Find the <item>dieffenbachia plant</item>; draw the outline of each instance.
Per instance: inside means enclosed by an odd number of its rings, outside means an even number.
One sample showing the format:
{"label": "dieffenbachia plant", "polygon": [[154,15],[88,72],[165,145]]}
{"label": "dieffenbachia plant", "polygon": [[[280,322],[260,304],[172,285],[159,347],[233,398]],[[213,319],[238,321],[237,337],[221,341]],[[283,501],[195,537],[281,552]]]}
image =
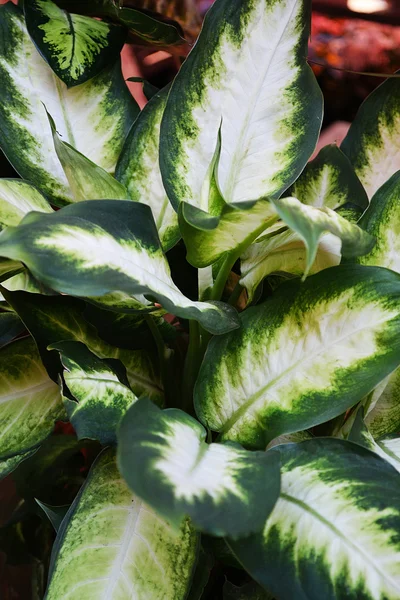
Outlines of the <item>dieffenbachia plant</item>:
{"label": "dieffenbachia plant", "polygon": [[[0,147],[21,178],[0,179],[0,475],[12,477],[21,501],[5,528],[0,530],[0,547],[32,548],[32,539],[41,540],[32,560],[36,597],[48,600],[204,600],[212,598],[288,600],[397,600],[400,596],[400,236],[400,133],[398,78],[386,82],[364,103],[341,148],[326,146],[312,161],[322,122],[323,98],[306,59],[312,0],[216,0],[206,17],[199,37],[172,83],[155,92],[141,112],[123,81],[119,54],[125,40],[141,39],[158,47],[183,43],[174,26],[112,0],[79,3],[45,0],[25,0],[23,7],[9,3],[0,7]],[[26,535],[27,523],[34,523],[35,536]]]}

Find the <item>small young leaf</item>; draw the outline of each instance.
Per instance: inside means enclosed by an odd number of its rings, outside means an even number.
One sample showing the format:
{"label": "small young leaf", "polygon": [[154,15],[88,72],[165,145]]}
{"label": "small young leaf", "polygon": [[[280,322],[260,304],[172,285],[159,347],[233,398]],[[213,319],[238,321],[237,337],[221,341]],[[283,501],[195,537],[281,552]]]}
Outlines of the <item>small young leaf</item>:
{"label": "small young leaf", "polygon": [[400,477],[391,465],[364,448],[342,440],[324,438],[280,446],[270,451],[280,455],[282,462],[282,484],[280,497],[262,532],[238,541],[229,541],[230,546],[242,564],[253,578],[280,600],[348,600],[352,598],[370,598],[396,600],[400,595],[400,540],[398,534],[400,523]]}
{"label": "small young leaf", "polygon": [[118,462],[121,472],[131,489],[158,512],[177,525],[188,515],[195,525],[207,533],[218,536],[228,535],[235,538],[257,531],[272,509],[279,494],[279,462],[272,455],[261,452],[249,452],[235,444],[205,444],[206,431],[197,421],[182,411],[174,409],[162,411],[146,399],[141,399],[130,408],[123,419],[118,434]]}
{"label": "small young leaf", "polygon": [[220,432],[220,439],[236,441],[252,448],[264,448],[274,438],[283,434],[302,430],[334,418],[359,401],[400,364],[400,275],[385,269],[347,265],[332,268],[312,276],[304,283],[294,280],[282,283],[269,300],[240,314],[242,326],[238,331],[211,340],[201,367],[194,392],[196,412],[200,419],[209,429]]}
{"label": "small young leaf", "polygon": [[59,600],[72,594],[79,598],[103,598],[108,600],[120,598],[133,598],[173,600],[184,600],[189,589],[197,555],[198,535],[188,521],[184,522],[178,532],[171,531],[171,527],[140,500],[132,494],[118,472],[113,451],[109,449],[102,453],[94,464],[85,483],[62,522],[53,548],[49,582],[45,600]]}
{"label": "small young leaf", "polygon": [[38,50],[58,77],[69,87],[84,83],[99,73],[107,64],[115,62],[123,46],[126,36],[126,31],[121,27],[88,17],[69,13],[61,9],[50,0],[30,0],[24,3],[24,9],[25,19],[28,31]]}

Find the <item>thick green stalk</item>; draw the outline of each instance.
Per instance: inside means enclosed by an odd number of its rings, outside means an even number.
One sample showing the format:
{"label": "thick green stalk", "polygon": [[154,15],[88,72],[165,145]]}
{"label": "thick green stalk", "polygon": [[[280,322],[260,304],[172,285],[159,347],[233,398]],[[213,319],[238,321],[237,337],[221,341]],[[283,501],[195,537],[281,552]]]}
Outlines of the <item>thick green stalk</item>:
{"label": "thick green stalk", "polygon": [[170,361],[172,354],[172,350],[168,348],[165,344],[161,334],[153,318],[149,315],[145,315],[145,319],[153,336],[154,340],[156,344],[159,362],[161,378],[163,386],[166,406],[170,397],[169,393],[171,377],[169,372],[170,368]]}

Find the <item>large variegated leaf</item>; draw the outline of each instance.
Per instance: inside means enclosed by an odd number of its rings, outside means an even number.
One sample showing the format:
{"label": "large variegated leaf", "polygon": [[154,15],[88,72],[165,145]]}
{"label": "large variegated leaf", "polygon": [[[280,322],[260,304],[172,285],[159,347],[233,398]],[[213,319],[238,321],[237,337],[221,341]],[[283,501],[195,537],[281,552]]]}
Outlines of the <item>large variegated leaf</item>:
{"label": "large variegated leaf", "polygon": [[279,494],[279,462],[276,457],[264,452],[249,452],[235,444],[205,444],[206,430],[196,420],[180,410],[172,409],[162,411],[146,399],[140,399],[129,408],[121,424],[118,435],[118,465],[131,490],[171,522],[180,523],[187,515],[199,529],[217,536],[229,535],[235,538],[258,530],[273,507]]}
{"label": "large variegated leaf", "polygon": [[36,450],[31,450],[26,453],[22,454],[18,454],[6,459],[0,459],[0,480],[4,478],[15,470],[21,463],[32,455]]}
{"label": "large variegated leaf", "polygon": [[398,368],[381,382],[373,391],[364,402],[366,414],[365,420],[368,427],[374,437],[382,437],[393,433],[400,432],[400,369]]}
{"label": "large variegated leaf", "polygon": [[7,293],[7,299],[18,314],[34,338],[41,354],[42,359],[51,377],[57,382],[60,369],[60,364],[55,352],[46,351],[49,345],[62,341],[82,342],[93,353],[100,358],[111,358],[120,360],[126,369],[128,380],[131,388],[137,396],[144,394],[158,403],[163,403],[163,392],[159,374],[154,366],[151,355],[147,351],[139,350],[125,350],[107,343],[100,338],[95,328],[84,317],[85,303],[77,299],[66,296],[49,297],[21,292]]}
{"label": "large variegated leaf", "polygon": [[168,262],[163,254],[150,208],[142,203],[133,202],[100,200],[79,203],[68,206],[50,215],[30,213],[18,227],[8,229],[0,234],[0,256],[23,261],[35,277],[56,291],[83,297],[97,297],[119,290],[133,297],[137,294],[148,294],[155,298],[166,310],[184,318],[197,319],[209,332],[221,334],[239,326],[236,311],[227,305],[192,301],[181,293],[171,278]]}
{"label": "large variegated leaf", "polygon": [[74,201],[97,199],[128,199],[128,193],[124,186],[119,183],[115,178],[106,171],[88,159],[69,144],[61,140],[56,130],[55,124],[51,116],[48,114],[52,132],[54,145],[57,155],[69,184]]}
{"label": "large variegated leaf", "polygon": [[[304,204],[315,208],[336,210],[341,216],[356,222],[368,205],[368,198],[347,157],[334,145],[323,147],[315,159],[308,164],[301,175],[290,189],[290,194]],[[307,251],[303,240],[300,235],[284,229],[282,222],[280,232],[277,223],[275,229],[257,240],[241,256],[241,283],[247,290],[250,302],[258,286],[264,278],[273,273],[288,273],[301,276],[307,269]],[[316,273],[323,269],[340,264],[341,258],[341,243],[338,238],[329,233],[325,233],[319,238],[315,261],[311,264],[312,257],[309,252],[309,274]],[[317,234],[317,229],[313,226],[313,231]],[[304,212],[309,211],[305,207]]]}
{"label": "large variegated leaf", "polygon": [[369,198],[396,172],[400,169],[400,143],[399,139],[400,127],[400,79],[391,77],[378,87],[364,102],[360,108],[341,147],[342,151],[347,155],[353,165],[358,176],[366,190]]}
{"label": "large variegated leaf", "polygon": [[83,83],[98,74],[107,64],[115,61],[119,54],[125,41],[126,33],[123,28],[98,20],[89,17],[68,13],[60,8],[50,0],[30,0],[24,3],[24,11],[27,28],[39,51],[59,78],[69,87]]}
{"label": "large variegated leaf", "polygon": [[369,254],[358,259],[361,264],[378,266],[382,266],[400,273],[400,171],[395,174],[376,192],[371,200],[371,204],[359,222],[360,226],[376,238],[376,243]]}
{"label": "large variegated leaf", "polygon": [[113,172],[126,135],[139,110],[124,82],[119,61],[107,68],[85,84],[69,89],[56,76],[37,51],[27,32],[21,10],[10,2],[0,7],[1,34],[0,39],[0,146],[11,163],[21,176],[31,181],[55,203],[61,205],[73,199],[65,176],[54,149],[51,131],[44,105],[53,117],[62,139],[69,143],[96,164],[109,172]]}
{"label": "large variegated leaf", "polygon": [[74,399],[64,398],[65,407],[70,421],[73,425],[79,439],[86,438],[99,440],[103,445],[115,443],[116,439],[116,431],[122,417],[131,404],[136,401],[136,397],[130,388],[122,364],[115,360],[111,361],[100,359],[88,350],[86,346],[77,342],[57,342],[49,347],[59,351],[64,369],[63,375],[66,386]]}
{"label": "large variegated leaf", "polygon": [[161,242],[165,251],[169,249],[178,241],[180,235],[177,215],[169,201],[162,182],[159,164],[159,148],[160,126],[169,89],[168,87],[155,94],[142,111],[132,127],[122,151],[116,170],[116,178],[126,186],[130,196],[133,200],[147,204],[151,207]]}
{"label": "large variegated leaf", "polygon": [[200,371],[195,390],[196,411],[201,421],[214,431],[219,431],[221,440],[234,440],[255,448],[265,447],[272,439],[282,434],[302,430],[335,417],[360,400],[400,363],[399,313],[400,276],[392,271],[377,268],[348,265],[331,268],[311,277],[303,284],[298,280],[287,281],[280,286],[271,299],[241,314],[241,329],[211,340]]}
{"label": "large variegated leaf", "polygon": [[184,522],[178,532],[172,531],[168,523],[157,515],[137,497],[132,494],[118,472],[113,451],[104,451],[93,466],[85,483],[61,524],[53,550],[48,588],[44,600],[68,600],[72,597],[91,600],[118,600],[128,598],[152,600],[185,600],[189,588],[197,554],[198,536],[188,521]]}
{"label": "large variegated leaf", "polygon": [[[253,299],[257,288],[264,278],[273,273],[283,274],[288,273],[294,275],[301,276],[305,273],[307,265],[307,253],[304,243],[300,238],[298,234],[290,230],[282,230],[268,237],[266,236],[249,246],[241,257],[241,275],[240,284],[247,289],[249,303]],[[329,233],[325,233],[320,238],[317,253],[308,273],[313,274],[327,268],[339,265],[341,260],[341,242],[339,238]]]}
{"label": "large variegated leaf", "polygon": [[307,251],[306,268],[304,274],[304,278],[315,262],[320,239],[326,231],[341,239],[341,252],[343,256],[358,256],[366,254],[372,249],[375,243],[374,237],[356,225],[350,222],[328,207],[318,208],[304,204],[295,198],[288,197],[275,201],[271,201],[280,217],[304,242]]}
{"label": "large variegated leaf", "polygon": [[217,180],[226,203],[233,203],[269,196],[278,197],[301,173],[315,146],[322,120],[322,97],[311,70],[306,62],[311,3],[307,0],[237,0],[216,0],[206,16],[202,31],[197,42],[174,81],[168,99],[161,127],[160,158],[161,171],[168,195],[175,207],[183,200],[208,211],[208,199],[203,186],[208,184],[208,174],[214,155],[219,133],[221,133],[221,150],[217,168]]}
{"label": "large variegated leaf", "polygon": [[270,451],[279,453],[282,463],[281,495],[262,532],[229,544],[240,561],[252,577],[281,600],[347,600],[351,599],[396,600],[400,597],[400,543],[398,532],[400,525],[400,478],[392,466],[362,447],[342,440],[318,439],[300,443],[280,446]]}
{"label": "large variegated leaf", "polygon": [[298,199],[303,203],[318,208],[329,208],[334,211],[340,209],[340,214],[347,216],[347,211],[356,212],[357,220],[368,206],[368,197],[348,158],[336,145],[332,144],[322,148],[315,159],[309,162],[303,172],[290,189],[290,194]]}
{"label": "large variegated leaf", "polygon": [[34,342],[30,337],[12,342],[0,350],[0,420],[2,425],[0,433],[0,457],[4,458],[23,453],[39,444],[49,435],[53,428],[55,420],[63,418],[65,414],[58,386],[49,378],[43,365]]}
{"label": "large variegated leaf", "polygon": [[11,312],[0,312],[0,348],[7,344],[20,334],[24,332],[25,327],[18,315],[14,312],[10,311]]}
{"label": "large variegated leaf", "polygon": [[35,187],[24,181],[19,179],[8,179],[2,178],[0,181],[0,229],[10,226],[17,225],[28,212],[33,211],[37,211],[51,213],[52,209],[47,201],[41,193]]}

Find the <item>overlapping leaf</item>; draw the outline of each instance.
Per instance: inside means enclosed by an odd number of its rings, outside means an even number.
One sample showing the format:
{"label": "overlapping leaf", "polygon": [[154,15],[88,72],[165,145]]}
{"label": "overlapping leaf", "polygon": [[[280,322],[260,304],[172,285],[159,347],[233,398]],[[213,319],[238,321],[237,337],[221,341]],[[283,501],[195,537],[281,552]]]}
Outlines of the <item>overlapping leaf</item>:
{"label": "overlapping leaf", "polygon": [[19,335],[25,331],[25,327],[18,315],[12,311],[8,312],[0,312],[0,348],[7,344]]}
{"label": "overlapping leaf", "polygon": [[97,297],[119,290],[133,298],[136,294],[148,294],[157,299],[164,309],[184,318],[196,319],[210,332],[220,334],[239,326],[236,312],[229,306],[222,304],[191,301],[181,293],[172,280],[167,260],[163,254],[150,208],[142,203],[104,200],[77,203],[66,207],[51,215],[29,214],[18,227],[8,229],[0,234],[0,256],[23,261],[35,277],[56,291],[78,296]]}
{"label": "overlapping leaf", "polygon": [[0,350],[0,419],[2,426],[0,433],[0,458],[7,458],[17,454],[22,454],[38,445],[49,435],[53,428],[55,420],[64,418],[65,414],[58,386],[49,378],[43,365],[34,342],[30,337],[12,342]]}
{"label": "overlapping leaf", "polygon": [[369,95],[360,108],[341,147],[342,151],[347,155],[354,167],[357,174],[365,188],[370,198],[394,173],[400,169],[400,144],[399,140],[400,124],[400,111],[399,107],[400,91],[400,78],[389,78]]}
{"label": "overlapping leaf", "polygon": [[117,59],[125,40],[126,32],[120,27],[98,20],[75,14],[71,14],[61,9],[50,0],[30,0],[24,3],[24,11],[27,28],[39,51],[59,78],[69,87],[83,83],[99,73],[103,68]]}
{"label": "overlapping leaf", "polygon": [[229,544],[240,561],[253,578],[282,600],[347,600],[351,597],[397,600],[400,593],[400,543],[398,533],[400,522],[400,478],[392,466],[362,447],[341,440],[319,439],[296,444],[280,446],[270,452],[278,452],[282,462],[282,484],[280,497],[262,532]]}
{"label": "overlapping leaf", "polygon": [[306,61],[310,14],[310,3],[306,0],[279,0],[267,3],[262,0],[242,0],[234,3],[229,0],[216,0],[206,16],[199,39],[172,84],[161,126],[160,151],[160,163],[163,180],[169,197],[176,209],[181,201],[186,201],[208,212],[207,190],[210,172],[219,134],[221,134],[221,151],[217,169],[217,180],[224,199],[228,204],[272,196],[277,197],[290,186],[303,169],[314,149],[321,124],[322,114],[322,98],[313,74]]}
{"label": "overlapping leaf", "polygon": [[52,212],[51,206],[40,192],[35,187],[24,181],[19,179],[10,179],[2,178],[0,181],[0,229],[10,226],[17,225],[28,212],[33,211],[38,211],[48,213]]}
{"label": "overlapping leaf", "polygon": [[145,203],[151,207],[161,242],[166,251],[176,243],[180,236],[177,215],[169,201],[162,182],[159,164],[159,146],[160,126],[169,90],[169,86],[154,95],[137,118],[128,136],[116,168],[116,177],[127,189],[132,200]]}
{"label": "overlapping leaf", "polygon": [[10,2],[0,7],[1,32],[0,41],[0,146],[9,160],[20,175],[33,183],[55,203],[62,205],[72,200],[67,180],[56,155],[44,104],[53,117],[62,139],[70,144],[89,159],[109,173],[113,173],[126,135],[139,110],[124,82],[119,61],[104,70],[85,84],[69,89],[56,76],[37,51],[27,32],[21,10]]}
{"label": "overlapping leaf", "polygon": [[118,461],[121,472],[130,487],[137,495],[172,522],[180,523],[185,516],[189,516],[195,525],[206,532],[219,536],[228,535],[235,538],[257,530],[272,509],[279,494],[279,463],[275,456],[261,452],[249,452],[234,444],[205,444],[206,431],[197,421],[182,411],[174,409],[162,411],[145,398],[135,403],[127,412],[122,421],[118,436]]}
{"label": "overlapping leaf", "polygon": [[301,430],[333,418],[360,400],[400,363],[400,349],[399,338],[400,316],[399,310],[400,276],[392,271],[377,268],[348,265],[329,269],[311,277],[305,283],[295,280],[282,284],[271,299],[241,314],[242,329],[211,340],[200,371],[195,390],[196,411],[201,421],[211,429],[220,432],[221,440],[234,440],[253,448],[265,447],[272,439],[282,434]]}
{"label": "overlapping leaf", "polygon": [[132,494],[118,472],[113,451],[109,450],[102,453],[90,471],[88,478],[64,519],[58,533],[53,551],[49,584],[45,600],[65,600],[73,595],[80,598],[106,598],[112,600],[123,598],[157,598],[165,600],[185,600],[189,588],[197,554],[198,536],[188,521],[184,522],[178,532],[172,531],[169,525],[157,515],[138,498]]}

